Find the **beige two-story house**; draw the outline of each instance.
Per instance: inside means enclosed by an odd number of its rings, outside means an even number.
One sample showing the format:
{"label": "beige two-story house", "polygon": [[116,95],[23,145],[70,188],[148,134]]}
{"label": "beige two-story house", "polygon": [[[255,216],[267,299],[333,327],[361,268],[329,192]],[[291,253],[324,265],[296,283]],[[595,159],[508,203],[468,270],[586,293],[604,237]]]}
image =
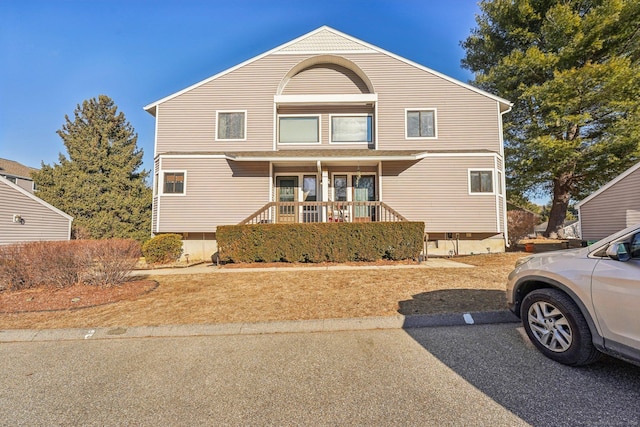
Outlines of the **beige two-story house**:
{"label": "beige two-story house", "polygon": [[185,250],[192,257],[208,258],[216,249],[215,233],[218,225],[260,223],[401,221],[425,221],[429,255],[444,255],[503,251],[507,237],[502,116],[512,105],[507,101],[350,36],[325,26],[144,107],[156,120],[152,234],[177,233],[183,235]]}

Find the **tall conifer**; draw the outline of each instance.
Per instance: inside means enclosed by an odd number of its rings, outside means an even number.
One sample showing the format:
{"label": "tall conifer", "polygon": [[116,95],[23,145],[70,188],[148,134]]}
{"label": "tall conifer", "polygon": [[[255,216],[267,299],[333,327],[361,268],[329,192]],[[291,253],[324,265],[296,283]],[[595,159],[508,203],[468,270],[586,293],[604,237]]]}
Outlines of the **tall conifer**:
{"label": "tall conifer", "polygon": [[101,95],[76,106],[73,119],[65,116],[66,123],[57,132],[64,142],[68,155],[59,154],[59,163],[50,166],[43,163],[41,170],[33,174],[39,197],[74,217],[73,234],[75,238],[133,238],[141,241],[149,237],[152,199],[151,190],[144,181],[149,172],[141,170],[143,151],[137,148],[137,134],[109,96]]}
{"label": "tall conifer", "polygon": [[525,196],[547,194],[552,200],[547,235],[561,228],[570,202],[580,200],[629,167],[640,159],[640,0],[487,0],[480,3],[481,14],[476,17],[477,26],[462,44],[467,53],[462,65],[474,72],[476,85],[514,102],[513,110],[505,116],[505,138],[508,190],[513,201]]}

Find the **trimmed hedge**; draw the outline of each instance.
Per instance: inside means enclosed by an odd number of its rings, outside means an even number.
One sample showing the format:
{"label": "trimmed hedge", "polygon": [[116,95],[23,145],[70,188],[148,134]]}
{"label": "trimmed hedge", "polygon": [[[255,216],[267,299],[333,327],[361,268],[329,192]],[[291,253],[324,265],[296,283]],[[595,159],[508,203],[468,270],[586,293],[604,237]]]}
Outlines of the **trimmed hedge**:
{"label": "trimmed hedge", "polygon": [[181,256],[183,251],[182,236],[178,234],[160,234],[145,242],[142,246],[142,252],[145,259],[149,264],[162,263],[169,263],[174,262]]}
{"label": "trimmed hedge", "polygon": [[236,225],[218,226],[216,233],[220,260],[224,262],[246,263],[251,262],[312,262],[310,263],[360,261],[417,259],[423,248],[424,222],[373,222],[371,223],[321,223]]}

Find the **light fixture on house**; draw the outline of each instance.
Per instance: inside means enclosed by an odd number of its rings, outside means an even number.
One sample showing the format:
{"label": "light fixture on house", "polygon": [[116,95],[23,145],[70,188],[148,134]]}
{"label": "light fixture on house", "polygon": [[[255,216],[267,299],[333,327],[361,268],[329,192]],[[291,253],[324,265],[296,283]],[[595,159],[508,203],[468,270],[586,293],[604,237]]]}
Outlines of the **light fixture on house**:
{"label": "light fixture on house", "polygon": [[24,224],[25,222],[24,218],[21,217],[23,216],[16,214],[14,214],[13,217],[13,223],[17,223]]}

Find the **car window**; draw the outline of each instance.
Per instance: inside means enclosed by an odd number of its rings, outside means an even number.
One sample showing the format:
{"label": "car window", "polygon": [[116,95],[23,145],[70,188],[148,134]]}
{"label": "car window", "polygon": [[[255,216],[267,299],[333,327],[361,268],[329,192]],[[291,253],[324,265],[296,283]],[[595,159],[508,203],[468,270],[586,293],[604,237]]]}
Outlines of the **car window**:
{"label": "car window", "polygon": [[640,258],[640,233],[638,233],[633,236],[630,246],[631,250],[631,254],[632,258]]}

